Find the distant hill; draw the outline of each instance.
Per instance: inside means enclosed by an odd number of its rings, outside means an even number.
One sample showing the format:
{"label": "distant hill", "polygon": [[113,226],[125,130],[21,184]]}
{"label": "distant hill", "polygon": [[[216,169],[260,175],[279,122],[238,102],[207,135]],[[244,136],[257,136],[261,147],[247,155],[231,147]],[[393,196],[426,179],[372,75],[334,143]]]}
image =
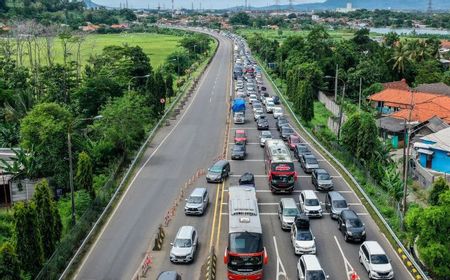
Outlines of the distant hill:
{"label": "distant hill", "polygon": [[[297,4],[292,7],[296,10],[334,10],[337,8],[342,8],[346,6],[347,2],[351,2],[354,8],[373,10],[376,9],[383,9],[406,10],[417,10],[426,11],[428,7],[428,0],[328,0],[322,3]],[[450,0],[432,0],[432,6],[433,10],[450,10]],[[272,5],[267,7],[255,8],[261,10],[286,9],[288,8],[288,5],[284,5],[276,6]]]}
{"label": "distant hill", "polygon": [[99,8],[104,7],[104,6],[97,4],[90,0],[83,0],[84,4],[85,4],[86,8],[91,9]]}

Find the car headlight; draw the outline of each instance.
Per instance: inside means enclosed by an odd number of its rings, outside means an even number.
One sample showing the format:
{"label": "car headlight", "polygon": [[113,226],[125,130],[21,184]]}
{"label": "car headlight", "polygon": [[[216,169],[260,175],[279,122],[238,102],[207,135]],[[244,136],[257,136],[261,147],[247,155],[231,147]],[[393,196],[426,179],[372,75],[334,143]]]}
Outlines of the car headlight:
{"label": "car headlight", "polygon": [[352,236],[354,234],[352,232],[348,231],[347,230],[347,235]]}
{"label": "car headlight", "polygon": [[362,235],[366,235],[366,231],[364,231],[366,230],[362,231]]}

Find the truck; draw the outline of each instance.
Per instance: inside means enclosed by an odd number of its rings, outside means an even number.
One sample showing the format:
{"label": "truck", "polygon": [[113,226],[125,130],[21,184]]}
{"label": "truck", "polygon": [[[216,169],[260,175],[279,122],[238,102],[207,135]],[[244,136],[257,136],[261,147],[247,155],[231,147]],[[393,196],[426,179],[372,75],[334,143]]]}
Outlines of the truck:
{"label": "truck", "polygon": [[237,98],[233,100],[232,110],[233,112],[233,120],[235,124],[241,124],[245,123],[245,108],[246,110],[245,104],[245,100],[241,98]]}

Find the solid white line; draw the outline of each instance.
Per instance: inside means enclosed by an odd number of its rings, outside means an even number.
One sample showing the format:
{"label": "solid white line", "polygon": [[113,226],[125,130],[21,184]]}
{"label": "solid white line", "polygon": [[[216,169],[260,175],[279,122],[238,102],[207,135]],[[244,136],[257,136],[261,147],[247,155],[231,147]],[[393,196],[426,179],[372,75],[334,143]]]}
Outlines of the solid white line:
{"label": "solid white line", "polygon": [[[168,138],[174,131],[182,121],[186,115],[189,110],[191,106],[194,102],[200,90],[197,90],[190,103],[182,115],[179,120],[169,132],[163,139],[151,154],[149,157],[142,165],[136,173],[123,194],[121,198],[115,207],[113,211],[106,222],[103,226],[101,231],[96,238],[94,242],[90,247],[88,252],[83,259],[81,264],[78,268],[76,272],[73,277],[73,279],[76,279],[79,273],[90,256],[93,250],[96,246],[101,237],[124,200],[135,181],[145,167],[148,163],[154,156],[161,146],[165,143]],[[197,89],[200,89],[203,85],[205,78],[209,73],[212,67],[207,67],[207,73],[203,75],[201,82]]]}
{"label": "solid white line", "polygon": [[[258,205],[265,206],[279,205],[278,204],[280,203],[274,202],[272,203],[258,203]],[[222,205],[228,205],[228,204],[227,202],[223,202]]]}
{"label": "solid white line", "polygon": [[276,279],[279,280],[282,275],[283,279],[288,279],[285,268],[281,260],[278,249],[277,241],[275,236],[273,236],[273,240],[276,253],[277,261]]}
{"label": "solid white line", "polygon": [[257,128],[255,127],[233,127],[230,129],[235,130],[257,130]]}
{"label": "solid white line", "polygon": [[342,258],[343,259],[346,271],[346,275],[348,275],[351,271],[355,271],[354,270],[350,263],[347,259],[343,252],[343,251],[335,235],[334,237],[335,241],[341,254]]}

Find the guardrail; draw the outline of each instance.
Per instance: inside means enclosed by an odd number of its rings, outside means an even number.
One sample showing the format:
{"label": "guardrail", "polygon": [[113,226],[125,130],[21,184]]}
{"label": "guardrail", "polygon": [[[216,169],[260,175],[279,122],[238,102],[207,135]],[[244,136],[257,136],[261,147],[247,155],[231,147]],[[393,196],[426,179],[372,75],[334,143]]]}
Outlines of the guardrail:
{"label": "guardrail", "polygon": [[[118,196],[127,184],[128,181],[141,157],[144,153],[148,145],[155,135],[156,133],[166,121],[168,117],[172,112],[179,101],[185,94],[188,90],[189,87],[196,86],[198,80],[195,78],[186,83],[176,98],[165,112],[153,129],[151,131],[149,135],[138,151],[128,168],[112,197],[100,216],[92,227],[88,234],[79,247],[63,272],[58,279],[61,280],[67,277],[72,268],[72,266],[85,248],[92,237],[111,209]],[[213,55],[209,59],[199,76],[200,78],[211,62],[220,45],[220,41],[213,37],[218,42],[217,46],[213,52]]]}
{"label": "guardrail", "polygon": [[340,169],[344,171],[361,193],[369,204],[378,217],[394,240],[399,248],[396,251],[398,252],[408,268],[417,280],[422,279],[428,280],[429,278],[424,272],[404,246],[403,244],[378,210],[364,190],[353,176],[340,161],[333,156],[303,125],[297,117],[289,103],[282,92],[279,89],[275,83],[267,72],[263,64],[261,68],[262,68],[265,75],[268,78],[280,97],[282,98],[284,103],[288,108],[291,114],[294,118],[297,123],[303,131],[322,151],[326,153],[328,157],[332,159],[340,168]]}

